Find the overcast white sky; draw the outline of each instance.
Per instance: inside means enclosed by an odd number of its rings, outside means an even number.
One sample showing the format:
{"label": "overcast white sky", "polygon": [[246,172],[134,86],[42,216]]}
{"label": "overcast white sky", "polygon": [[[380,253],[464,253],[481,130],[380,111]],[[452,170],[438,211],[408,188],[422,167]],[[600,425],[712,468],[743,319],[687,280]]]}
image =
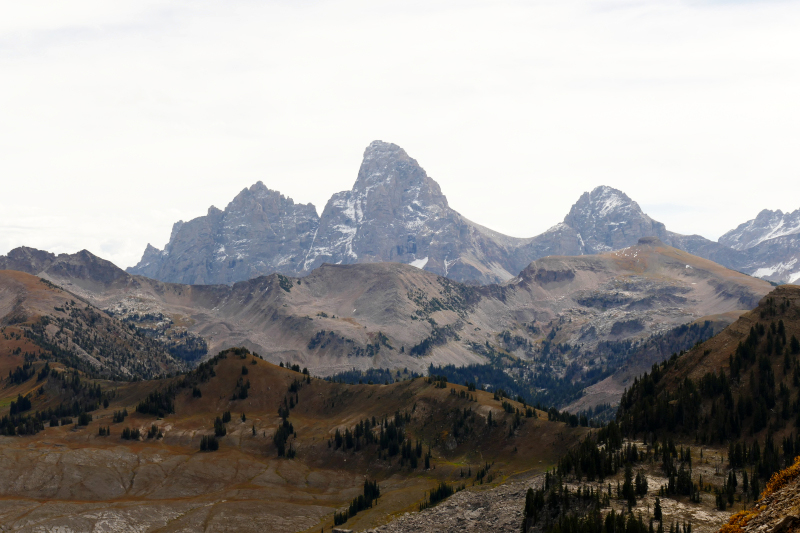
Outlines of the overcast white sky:
{"label": "overcast white sky", "polygon": [[258,180],[301,203],[312,202],[320,213],[332,193],[352,187],[364,148],[375,138],[401,145],[439,182],[452,207],[474,221],[516,237],[534,236],[561,220],[581,193],[603,183],[623,190],[671,230],[715,238],[765,209],[800,209],[800,1],[558,0],[546,1],[291,1],[31,0],[0,5],[0,254],[22,244],[61,253],[87,249],[124,267],[137,263],[146,244],[165,245],[174,221],[204,215],[211,204],[223,208],[237,192]]}

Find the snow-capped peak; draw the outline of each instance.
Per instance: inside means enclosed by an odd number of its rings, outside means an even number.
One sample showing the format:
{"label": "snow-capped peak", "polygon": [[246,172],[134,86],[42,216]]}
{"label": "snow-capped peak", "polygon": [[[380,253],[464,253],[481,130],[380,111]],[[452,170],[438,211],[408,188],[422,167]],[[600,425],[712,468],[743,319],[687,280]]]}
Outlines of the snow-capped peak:
{"label": "snow-capped peak", "polygon": [[780,210],[773,211],[764,209],[760,212],[757,217],[744,223],[720,237],[719,242],[737,250],[746,250],[752,248],[765,241],[784,236],[800,233],[800,209],[790,213],[784,213]]}

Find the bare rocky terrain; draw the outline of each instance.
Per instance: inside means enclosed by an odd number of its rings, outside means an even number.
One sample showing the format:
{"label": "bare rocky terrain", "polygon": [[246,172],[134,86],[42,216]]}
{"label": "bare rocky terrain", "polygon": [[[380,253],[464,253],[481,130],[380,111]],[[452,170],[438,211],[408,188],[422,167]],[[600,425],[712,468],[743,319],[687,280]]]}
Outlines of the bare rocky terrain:
{"label": "bare rocky terrain", "polygon": [[377,140],[367,146],[353,189],[333,194],[319,217],[312,204],[298,204],[259,182],[243,191],[222,210],[212,206],[204,217],[174,223],[170,240],[162,250],[148,244],[140,262],[127,271],[168,282],[188,284],[229,284],[276,272],[293,276],[305,276],[323,263],[342,264],[385,262],[408,263],[457,281],[486,284],[506,282],[533,261],[551,255],[579,256],[608,252],[634,245],[642,237],[657,237],[666,244],[731,268],[774,281],[794,283],[800,274],[800,227],[797,213],[764,211],[715,242],[698,235],[683,235],[668,231],[664,224],[649,217],[638,204],[621,191],[603,185],[581,195],[563,220],[543,233],[526,239],[507,236],[466,219],[451,207],[436,181],[399,146]]}
{"label": "bare rocky terrain", "polygon": [[540,486],[543,476],[537,475],[520,480],[510,481],[496,487],[473,488],[459,492],[438,505],[420,512],[406,513],[386,525],[369,530],[371,533],[452,532],[470,531],[479,532],[491,531],[504,532],[518,532],[522,521],[526,490],[532,486]]}
{"label": "bare rocky terrain", "polygon": [[667,246],[656,239],[645,240],[635,246],[597,256],[551,257],[534,262],[505,284],[477,287],[460,284],[422,269],[396,263],[344,265],[325,264],[301,279],[276,274],[227,285],[177,285],[129,274],[86,252],[42,259],[38,251],[21,248],[8,256],[15,264],[75,294],[122,320],[145,316],[162,316],[189,334],[203,339],[211,353],[230,346],[247,346],[274,362],[293,359],[320,376],[355,368],[403,368],[424,373],[430,365],[464,365],[489,362],[508,353],[520,373],[546,370],[554,375],[579,377],[620,365],[619,343],[636,342],[710,315],[723,324],[752,307],[772,288],[769,284]]}
{"label": "bare rocky terrain", "polygon": [[754,218],[744,223],[720,237],[719,242],[743,253],[745,257],[741,270],[751,272],[755,275],[775,282],[796,283],[800,278],[800,254],[798,250],[800,235],[800,209],[785,213],[780,210],[763,210]]}
{"label": "bare rocky terrain", "polygon": [[[526,492],[530,488],[542,488],[545,476],[538,474],[521,474],[497,486],[472,487],[457,493],[438,505],[420,512],[403,514],[387,524],[367,531],[374,533],[446,532],[475,531],[519,532],[522,523]],[[693,532],[706,533],[717,532],[732,514],[714,509],[714,496],[710,490],[701,495],[701,503],[690,503],[687,498],[660,497],[665,526],[672,523],[691,523]],[[649,521],[652,516],[659,487],[668,483],[657,464],[647,463],[643,465],[651,491],[648,495],[638,500],[632,513],[640,514]],[[702,478],[713,483],[721,478],[717,469],[719,462],[724,459],[724,453],[706,448],[703,460],[695,461],[693,476],[695,482]],[[602,482],[590,483],[567,482],[565,486],[574,492],[580,487],[591,487],[595,490],[605,492],[609,483],[614,487],[623,477],[621,473]],[[613,509],[619,512],[628,510],[625,502],[612,498],[610,507],[605,508],[604,513]]]}

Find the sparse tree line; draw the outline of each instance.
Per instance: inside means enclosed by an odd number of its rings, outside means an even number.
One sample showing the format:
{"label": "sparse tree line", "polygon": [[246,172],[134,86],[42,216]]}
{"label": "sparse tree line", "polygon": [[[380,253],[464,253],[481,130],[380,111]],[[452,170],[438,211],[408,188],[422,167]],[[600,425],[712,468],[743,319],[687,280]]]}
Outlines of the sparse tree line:
{"label": "sparse tree line", "polygon": [[340,512],[334,512],[334,525],[338,526],[345,523],[348,519],[354,516],[359,512],[373,507],[380,496],[380,489],[377,481],[372,481],[366,479],[364,485],[363,494],[358,496],[352,501],[347,509]]}
{"label": "sparse tree line", "polygon": [[[673,458],[679,455],[682,462],[691,462],[691,451],[682,449],[678,452],[673,443],[656,444],[652,455],[639,450],[635,444],[623,444],[619,427],[612,423],[586,437],[576,449],[572,449],[561,459],[555,472],[547,472],[541,487],[527,491],[522,528],[522,532],[573,533],[584,532],[607,533],[620,532],[664,533],[667,526],[670,532],[691,532],[691,523],[665,525],[659,498],[657,498],[652,518],[645,522],[641,515],[632,513],[638,498],[644,497],[650,490],[646,476],[641,468],[636,468],[640,462],[662,458],[662,468],[669,470],[669,487],[661,487],[658,494],[692,494],[696,489],[682,463],[677,482],[673,479]],[[574,490],[564,483],[568,475],[579,484],[585,478],[590,483],[603,481],[605,477],[616,475],[620,470],[624,471],[622,483],[618,481],[615,490],[609,482],[606,489],[592,485],[580,485]],[[612,498],[626,502],[628,513],[619,513],[612,509],[604,515],[603,509],[610,509]]]}
{"label": "sparse tree line", "polygon": [[325,378],[326,381],[336,383],[359,384],[383,384],[388,385],[403,380],[420,378],[422,376],[415,372],[409,372],[407,368],[400,370],[393,371],[388,368],[383,369],[379,368],[372,368],[365,370],[353,370],[341,372]]}
{"label": "sparse tree line", "polygon": [[406,435],[404,426],[412,419],[410,413],[401,413],[397,411],[393,419],[385,417],[380,421],[374,417],[362,420],[354,426],[352,430],[348,428],[343,432],[336,428],[333,437],[328,440],[328,447],[337,450],[352,450],[356,452],[360,452],[370,445],[377,445],[377,454],[379,459],[390,460],[395,456],[400,455],[400,467],[408,464],[411,469],[417,469],[420,460],[424,459],[425,470],[430,468],[431,453],[429,448],[427,453],[423,453],[423,444],[419,441],[413,442]]}
{"label": "sparse tree line", "polygon": [[[723,368],[708,372],[698,381],[685,377],[673,391],[662,384],[663,376],[682,362],[682,355],[674,354],[670,360],[654,365],[650,372],[635,380],[633,386],[623,394],[618,416],[623,433],[628,436],[642,435],[649,436],[674,434],[687,436],[702,444],[730,444],[729,461],[731,468],[743,470],[748,466],[748,491],[744,491],[743,497],[754,497],[761,481],[766,481],[773,474],[791,463],[800,449],[800,441],[791,437],[784,439],[782,448],[773,436],[788,426],[800,427],[800,344],[795,335],[788,335],[784,319],[796,323],[800,311],[792,306],[789,300],[778,301],[769,297],[758,316],[771,321],[754,323],[747,336],[728,358],[728,374]],[[726,496],[718,498],[718,506],[723,507],[723,499],[730,504],[738,484],[732,479],[721,490]],[[711,350],[704,350],[702,357],[710,356]]]}
{"label": "sparse tree line", "polygon": [[451,485],[445,482],[441,481],[437,487],[427,492],[423,501],[419,505],[419,511],[422,511],[433,506],[465,488],[465,484],[457,485]]}
{"label": "sparse tree line", "polygon": [[[110,399],[115,398],[115,391],[103,391],[99,384],[92,384],[82,380],[76,371],[66,372],[56,372],[46,363],[39,374],[44,383],[34,391],[24,396],[20,394],[15,401],[11,401],[9,414],[0,419],[0,435],[31,435],[43,430],[47,424],[51,427],[71,424],[76,417],[78,426],[87,425],[91,418],[90,413],[102,406],[107,407]],[[57,407],[31,413],[34,398],[45,395],[47,390],[68,394],[73,398],[71,403],[60,402]]]}

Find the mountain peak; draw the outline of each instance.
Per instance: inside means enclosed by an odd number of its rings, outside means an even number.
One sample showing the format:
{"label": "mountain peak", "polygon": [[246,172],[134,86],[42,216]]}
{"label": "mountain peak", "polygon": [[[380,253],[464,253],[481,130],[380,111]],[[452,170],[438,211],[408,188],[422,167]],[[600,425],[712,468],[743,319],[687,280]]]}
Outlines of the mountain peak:
{"label": "mountain peak", "polygon": [[362,191],[366,194],[372,189],[379,185],[391,188],[403,187],[403,189],[424,187],[430,189],[435,196],[442,196],[438,184],[427,176],[423,168],[400,147],[394,144],[381,141],[374,141],[366,148],[353,191]]}
{"label": "mountain peak", "polygon": [[572,208],[570,212],[565,219],[565,223],[569,224],[568,219],[588,216],[598,218],[603,218],[620,214],[628,215],[632,211],[636,213],[641,213],[641,210],[636,202],[632,200],[623,192],[608,186],[603,185],[597,187],[590,192],[583,194]]}
{"label": "mountain peak", "polygon": [[209,207],[207,214],[186,222],[180,221],[174,224],[169,241],[162,252],[152,247],[148,247],[137,265],[128,269],[129,273],[147,276],[165,281],[192,284],[210,284],[229,283],[275,272],[296,273],[306,249],[313,240],[320,219],[313,204],[295,204],[293,200],[269,188],[260,180],[249,187],[244,188],[221,210],[214,206]]}
{"label": "mountain peak", "polygon": [[395,144],[386,142],[379,140],[373,140],[367,147],[364,152],[363,159],[371,159],[383,157],[390,157],[395,156],[408,157],[406,152],[402,148]]}
{"label": "mountain peak", "polygon": [[720,237],[718,242],[739,251],[751,249],[764,242],[781,237],[800,234],[800,209],[793,212],[784,213],[780,210],[773,210],[763,209],[756,217],[742,224]]}
{"label": "mountain peak", "polygon": [[607,186],[598,186],[590,192],[584,193],[572,207],[564,220],[565,225],[577,232],[576,238],[581,243],[581,253],[588,254],[600,253],[622,248],[635,244],[640,236],[666,236],[666,230],[663,224],[652,219],[643,212],[637,203],[620,190]]}
{"label": "mountain peak", "polygon": [[0,256],[0,270],[16,270],[25,272],[31,274],[36,274],[45,269],[56,260],[55,254],[33,248],[23,246],[11,250],[5,257]]}

